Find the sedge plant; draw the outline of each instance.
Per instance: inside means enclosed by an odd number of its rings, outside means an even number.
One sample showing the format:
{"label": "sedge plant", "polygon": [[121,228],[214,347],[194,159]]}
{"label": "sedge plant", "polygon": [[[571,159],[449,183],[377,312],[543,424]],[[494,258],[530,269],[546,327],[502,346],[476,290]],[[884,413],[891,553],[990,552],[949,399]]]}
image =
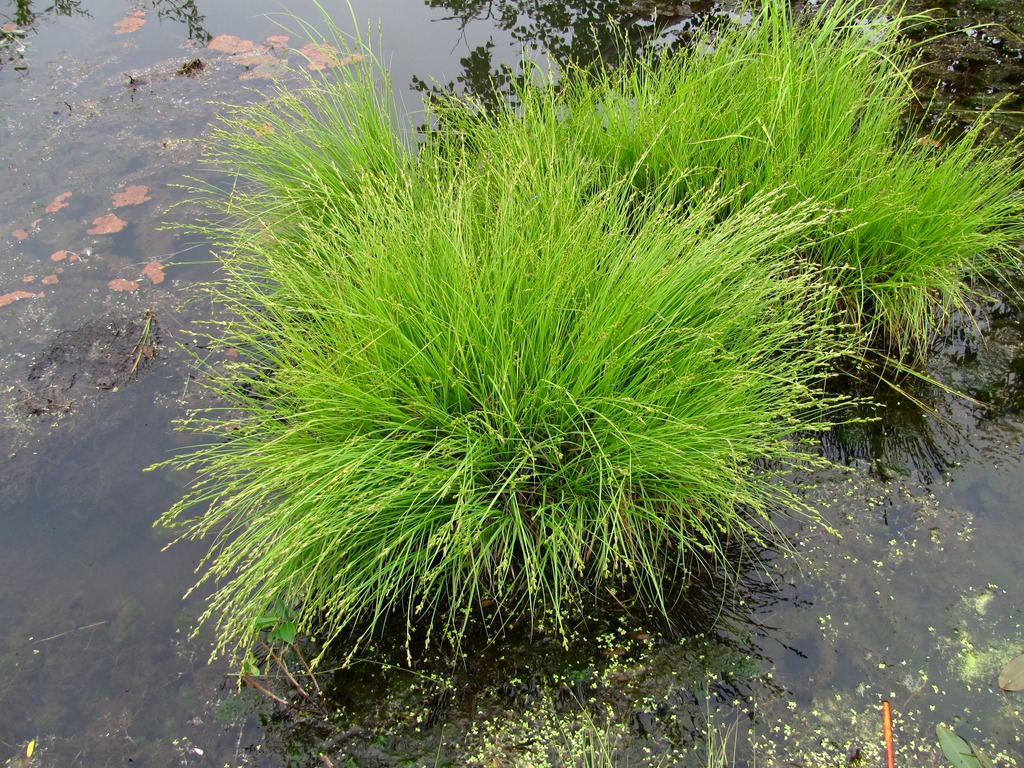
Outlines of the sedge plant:
{"label": "sedge plant", "polygon": [[[967,302],[975,285],[1001,272],[1019,272],[1019,244],[1024,238],[1024,172],[1020,140],[1007,142],[987,129],[984,114],[962,135],[954,135],[951,121],[925,122],[927,98],[915,92],[914,79],[921,50],[903,33],[927,23],[929,18],[868,0],[832,0],[811,13],[794,11],[788,0],[764,0],[745,22],[705,29],[687,48],[650,50],[621,68],[567,72],[562,83],[566,135],[587,136],[579,144],[615,178],[628,179],[638,189],[676,201],[698,199],[714,186],[731,199],[734,210],[762,191],[786,187],[780,206],[811,198],[838,212],[812,233],[807,255],[837,289],[833,311],[837,322],[858,326],[875,351],[907,364],[919,363],[941,323]],[[665,179],[673,174],[679,181],[666,187]]]}
{"label": "sedge plant", "polygon": [[[215,585],[207,615],[218,626],[219,649],[244,653],[259,635],[268,606],[284,605],[297,632],[360,647],[393,620],[436,628],[457,644],[474,612],[505,621],[548,619],[561,632],[577,612],[601,599],[637,600],[668,617],[679,586],[699,568],[730,568],[727,543],[770,534],[777,512],[808,512],[778,476],[814,460],[793,438],[825,427],[832,403],[818,391],[838,349],[833,321],[834,289],[803,262],[807,243],[831,213],[813,201],[781,205],[786,190],[762,191],[736,206],[737,195],[712,188],[678,206],[637,193],[632,183],[608,179],[605,163],[587,158],[584,136],[565,136],[562,97],[544,84],[524,90],[520,111],[478,119],[428,114],[428,122],[450,126],[416,148],[396,119],[386,77],[368,51],[332,79],[312,74],[306,91],[284,90],[272,102],[237,109],[211,139],[214,164],[238,172],[231,194],[209,196],[225,275],[215,298],[231,317],[214,334],[214,344],[239,351],[238,361],[210,372],[223,404],[193,417],[186,426],[210,437],[170,462],[198,473],[192,489],[160,521],[190,537],[213,537],[201,580]],[[664,191],[682,180],[669,172]]]}

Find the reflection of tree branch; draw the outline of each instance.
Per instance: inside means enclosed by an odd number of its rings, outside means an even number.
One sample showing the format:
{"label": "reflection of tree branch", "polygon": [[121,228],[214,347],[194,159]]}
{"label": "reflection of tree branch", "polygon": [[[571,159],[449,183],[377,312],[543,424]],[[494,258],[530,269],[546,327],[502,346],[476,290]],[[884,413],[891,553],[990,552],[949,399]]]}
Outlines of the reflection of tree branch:
{"label": "reflection of tree branch", "polygon": [[[82,5],[83,0],[54,0],[45,6],[33,8],[34,0],[15,0],[11,13],[0,12],[0,59],[0,67],[7,63],[12,63],[17,71],[29,68],[24,56],[25,50],[24,39],[31,34],[36,34],[38,25],[48,17],[70,17],[74,15],[92,16]],[[189,38],[205,43],[213,36],[202,26],[205,16],[198,11],[195,0],[148,0],[160,20],[165,18],[187,25]]]}
{"label": "reflection of tree branch", "polygon": [[[639,6],[635,0],[428,0],[431,7],[449,9],[446,20],[457,21],[463,33],[471,22],[484,22],[508,33],[525,50],[540,52],[559,67],[573,66],[589,68],[597,64],[613,66],[652,45],[671,26],[682,36],[694,28],[717,18],[721,12],[715,4],[698,0],[682,4],[654,0]],[[507,64],[494,65],[493,42],[488,41],[461,59],[463,73],[445,86],[429,85],[420,78],[413,78],[412,87],[429,99],[459,91],[474,98],[487,109],[509,102],[513,97],[515,80],[520,79]],[[681,5],[690,9],[691,15],[681,16]]]}
{"label": "reflection of tree branch", "polygon": [[75,13],[90,15],[80,8],[81,0],[56,0],[44,8],[38,10],[32,9],[32,0],[15,0],[13,15],[0,12],[0,20],[3,28],[0,32],[0,68],[6,63],[13,63],[15,70],[26,70],[28,66],[24,58],[25,48],[24,37],[36,32],[35,28],[39,21],[47,16],[70,16]]}
{"label": "reflection of tree branch", "polygon": [[32,10],[32,0],[15,0],[14,15],[10,16],[0,12],[0,17],[7,22],[12,22],[22,29],[34,30],[35,25],[40,18],[51,14],[55,16],[70,16],[75,12],[89,15],[80,9],[81,0],[57,0],[41,10]]}
{"label": "reflection of tree branch", "polygon": [[[428,0],[432,8],[446,7],[453,12],[447,18],[458,21],[463,30],[471,21],[490,21],[503,31],[510,32],[515,41],[534,50],[542,50],[557,62],[564,64],[570,62],[583,63],[593,59],[594,39],[604,43],[617,41],[623,31],[646,28],[662,28],[665,24],[681,18],[677,10],[661,14],[658,2],[653,3],[647,13],[639,11],[635,2],[620,0],[582,0],[553,2],[542,0]],[[649,19],[649,25],[640,24]]]}
{"label": "reflection of tree branch", "polygon": [[187,25],[189,38],[205,44],[213,37],[202,25],[206,17],[199,12],[194,0],[149,0],[156,11],[159,19],[167,18]]}

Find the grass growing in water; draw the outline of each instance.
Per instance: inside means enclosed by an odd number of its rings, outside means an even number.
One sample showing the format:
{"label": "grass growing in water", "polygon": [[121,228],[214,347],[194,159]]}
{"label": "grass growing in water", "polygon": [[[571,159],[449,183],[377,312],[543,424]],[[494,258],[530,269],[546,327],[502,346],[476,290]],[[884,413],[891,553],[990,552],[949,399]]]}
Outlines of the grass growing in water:
{"label": "grass growing in water", "polygon": [[812,235],[816,242],[807,252],[838,289],[834,310],[837,320],[860,327],[876,349],[905,362],[918,362],[936,329],[969,295],[964,280],[1007,269],[1019,271],[1018,245],[1024,238],[1024,173],[1020,141],[1006,143],[988,132],[983,118],[958,139],[950,129],[932,128],[910,111],[920,105],[913,89],[916,47],[900,32],[928,20],[859,0],[836,0],[814,14],[795,15],[787,1],[766,0],[750,22],[701,35],[686,51],[652,51],[623,69],[570,73],[564,80],[565,134],[579,136],[588,156],[605,163],[611,178],[629,178],[637,188],[663,195],[666,175],[677,174],[680,180],[668,188],[671,200],[697,199],[713,185],[733,197],[734,208],[760,192],[787,186],[781,206],[812,198],[837,211]]}
{"label": "grass growing in water", "polygon": [[469,120],[461,133],[411,151],[394,125],[394,108],[370,58],[344,72],[339,83],[314,80],[308,93],[283,93],[270,105],[245,108],[214,138],[219,162],[239,165],[239,186],[218,204],[231,223],[218,231],[226,276],[218,298],[234,317],[217,341],[247,358],[216,378],[227,405],[192,423],[217,438],[174,461],[201,473],[192,491],[162,519],[190,536],[217,535],[203,578],[219,582],[207,616],[216,618],[222,648],[243,649],[253,640],[267,606],[281,600],[292,609],[299,632],[316,632],[327,642],[348,631],[365,642],[393,615],[431,623],[458,639],[471,612],[490,602],[499,621],[552,612],[555,625],[623,583],[662,614],[670,610],[670,584],[682,584],[693,567],[726,567],[724,541],[765,532],[775,511],[801,507],[774,475],[806,460],[793,446],[792,434],[820,428],[826,416],[815,388],[834,355],[827,336],[831,293],[812,270],[793,269],[794,250],[827,215],[812,204],[779,206],[779,193],[764,193],[721,222],[730,200],[713,190],[681,209],[640,200],[628,183],[607,183],[602,165],[580,160],[584,148],[561,135],[559,96],[545,87],[525,92],[522,111],[491,124]]}
{"label": "grass growing in water", "polygon": [[1005,265],[1022,231],[1016,147],[995,149],[978,130],[949,147],[920,146],[900,122],[911,97],[909,49],[894,36],[900,22],[840,1],[800,24],[772,1],[753,25],[711,37],[692,52],[646,58],[624,73],[603,72],[595,81],[571,72],[560,90],[544,79],[521,87],[517,109],[475,115],[456,103],[436,104],[426,123],[442,126],[415,150],[369,52],[334,81],[314,78],[304,93],[282,91],[272,104],[241,109],[214,139],[214,162],[240,171],[231,197],[211,201],[227,222],[215,230],[227,272],[218,300],[234,314],[217,343],[240,350],[245,360],[214,379],[228,404],[193,423],[218,437],[174,462],[201,471],[193,491],[162,518],[189,536],[217,535],[203,578],[219,581],[207,617],[217,620],[221,649],[248,646],[268,605],[284,602],[301,632],[365,642],[393,615],[441,628],[457,641],[473,611],[491,604],[497,621],[551,614],[558,627],[594,598],[631,594],[665,614],[691,569],[728,567],[723,541],[770,530],[773,513],[801,505],[774,476],[808,459],[793,449],[792,436],[823,427],[830,403],[813,390],[836,357],[863,351],[859,329],[901,356],[920,356],[937,321],[965,299],[963,276]]}

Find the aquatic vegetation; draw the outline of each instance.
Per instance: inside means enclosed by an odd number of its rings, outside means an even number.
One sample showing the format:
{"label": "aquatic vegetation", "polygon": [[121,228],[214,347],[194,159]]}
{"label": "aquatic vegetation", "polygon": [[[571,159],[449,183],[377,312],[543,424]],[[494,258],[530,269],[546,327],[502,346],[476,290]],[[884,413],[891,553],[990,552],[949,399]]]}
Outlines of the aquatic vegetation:
{"label": "aquatic vegetation", "polygon": [[943,753],[953,768],[992,768],[994,764],[987,754],[979,748],[963,739],[946,726],[939,724],[936,728],[936,735]]}
{"label": "aquatic vegetation", "polygon": [[[295,625],[286,606],[279,600],[269,613],[258,620],[256,627],[261,636],[258,649],[251,650],[239,665],[239,682],[258,691],[280,705],[302,714],[313,713],[322,716],[327,714],[323,704],[323,694],[316,677],[300,647]],[[273,681],[278,678],[287,681],[287,688],[282,695],[275,693]]]}
{"label": "aquatic vegetation", "polygon": [[806,255],[839,288],[834,309],[837,320],[863,328],[875,349],[907,363],[922,357],[936,328],[970,297],[970,283],[1000,270],[1020,271],[1018,245],[1024,238],[1024,174],[1020,141],[1006,142],[990,133],[983,117],[959,137],[948,120],[929,124],[912,84],[917,63],[915,45],[901,33],[925,23],[927,18],[861,0],[838,0],[814,14],[796,14],[787,2],[765,2],[749,22],[707,31],[685,50],[653,50],[622,69],[569,73],[564,80],[565,134],[585,134],[586,155],[607,164],[609,175],[661,196],[667,173],[679,178],[668,190],[670,200],[690,200],[715,185],[725,194],[736,193],[734,209],[765,189],[787,188],[781,206],[812,198],[838,211],[824,221]]}
{"label": "aquatic vegetation", "polygon": [[191,423],[215,437],[172,463],[200,471],[193,490],[162,519],[191,536],[217,535],[203,579],[218,582],[207,618],[216,617],[222,648],[252,643],[267,606],[283,601],[300,633],[367,641],[393,616],[437,627],[456,643],[471,612],[484,611],[498,624],[551,611],[557,632],[578,608],[599,600],[642,601],[663,616],[694,569],[731,567],[724,543],[764,535],[775,513],[803,509],[776,475],[812,459],[794,447],[793,436],[824,427],[830,406],[818,387],[836,353],[828,309],[834,298],[812,269],[795,269],[796,249],[827,214],[812,203],[780,207],[777,193],[764,193],[721,220],[730,198],[713,189],[683,209],[641,199],[628,183],[608,183],[599,164],[580,161],[583,149],[561,135],[556,91],[541,88],[526,95],[522,113],[467,123],[413,151],[396,125],[395,108],[371,58],[354,61],[337,82],[311,75],[311,90],[238,111],[214,138],[216,162],[240,169],[231,196],[211,200],[227,217],[217,231],[226,276],[216,299],[235,317],[216,332],[218,346],[239,351],[239,361],[213,376],[226,404]]}
{"label": "aquatic vegetation", "polygon": [[211,162],[236,176],[230,193],[206,196],[218,220],[207,231],[221,247],[224,274],[215,299],[232,318],[214,333],[214,344],[240,357],[211,374],[224,403],[187,425],[214,438],[170,462],[200,472],[193,489],[160,520],[188,537],[217,536],[201,581],[217,582],[206,618],[217,622],[220,650],[243,650],[259,636],[267,605],[285,606],[296,631],[359,648],[395,618],[458,644],[473,613],[495,625],[547,615],[561,634],[577,611],[598,602],[637,603],[667,619],[694,571],[734,567],[725,543],[768,535],[778,512],[808,512],[777,476],[813,461],[795,439],[827,427],[835,405],[820,386],[839,358],[860,358],[871,343],[902,358],[920,357],[941,318],[967,300],[966,278],[1006,267],[1023,232],[1017,147],[989,144],[980,126],[956,142],[945,134],[922,141],[903,122],[911,98],[912,51],[896,34],[905,22],[857,2],[834,2],[811,19],[794,19],[783,2],[768,2],[750,25],[717,31],[686,52],[655,53],[622,71],[525,77],[513,108],[490,110],[455,99],[430,102],[422,141],[401,120],[385,75],[368,48],[355,51],[336,75],[310,74],[306,90],[280,90],[273,102],[235,109],[212,138]]}

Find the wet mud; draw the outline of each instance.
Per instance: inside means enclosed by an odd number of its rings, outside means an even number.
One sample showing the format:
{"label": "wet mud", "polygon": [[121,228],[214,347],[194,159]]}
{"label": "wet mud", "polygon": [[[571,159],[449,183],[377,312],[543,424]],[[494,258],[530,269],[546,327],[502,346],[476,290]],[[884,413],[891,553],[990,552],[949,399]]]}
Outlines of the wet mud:
{"label": "wet mud", "polygon": [[29,369],[23,389],[25,414],[43,421],[71,413],[77,403],[123,387],[145,375],[156,366],[161,340],[160,327],[155,315],[148,312],[137,316],[122,316],[110,315],[87,322],[75,329],[61,332],[39,355]]}

